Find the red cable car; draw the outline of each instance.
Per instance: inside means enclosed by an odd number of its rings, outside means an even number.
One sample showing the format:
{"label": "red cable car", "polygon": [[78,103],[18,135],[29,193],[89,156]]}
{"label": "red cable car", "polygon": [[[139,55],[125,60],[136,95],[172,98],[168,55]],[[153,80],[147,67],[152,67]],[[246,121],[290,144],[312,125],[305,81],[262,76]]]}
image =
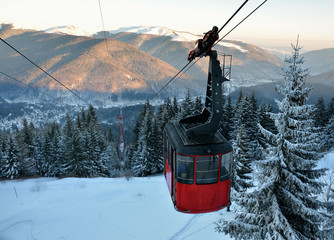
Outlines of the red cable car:
{"label": "red cable car", "polygon": [[[210,56],[208,79],[205,106],[202,113],[182,119],[178,122],[170,122],[165,126],[164,133],[164,173],[175,209],[181,212],[194,213],[202,213],[216,211],[222,209],[230,204],[230,184],[232,160],[232,146],[222,135],[218,130],[222,116],[222,83],[229,80],[225,76],[230,75],[231,64],[231,55],[224,55],[223,73],[221,68],[220,63],[217,59],[217,51],[211,51]],[[230,62],[229,67],[225,68],[225,56],[230,57]]]}

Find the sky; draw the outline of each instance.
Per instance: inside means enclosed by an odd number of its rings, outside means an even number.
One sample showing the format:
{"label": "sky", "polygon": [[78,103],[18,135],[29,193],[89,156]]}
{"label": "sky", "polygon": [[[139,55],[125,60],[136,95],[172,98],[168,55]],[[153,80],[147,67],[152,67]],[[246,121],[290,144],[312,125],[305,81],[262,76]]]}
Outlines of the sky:
{"label": "sky", "polygon": [[[331,25],[334,21],[334,0],[268,0],[264,5],[229,35],[226,39],[237,40],[255,44],[263,47],[281,49],[290,49],[290,43],[295,43],[298,35],[304,50],[313,50],[334,47],[334,29]],[[118,0],[100,0],[105,28],[107,30],[114,30],[121,27],[138,26],[163,26],[176,30],[201,34],[216,25],[221,27],[245,0]],[[12,23],[16,27],[37,29],[42,30],[58,26],[73,25],[91,33],[103,30],[98,0],[0,0],[0,23]],[[249,0],[247,4],[220,34],[224,34],[240,21],[264,0]]]}

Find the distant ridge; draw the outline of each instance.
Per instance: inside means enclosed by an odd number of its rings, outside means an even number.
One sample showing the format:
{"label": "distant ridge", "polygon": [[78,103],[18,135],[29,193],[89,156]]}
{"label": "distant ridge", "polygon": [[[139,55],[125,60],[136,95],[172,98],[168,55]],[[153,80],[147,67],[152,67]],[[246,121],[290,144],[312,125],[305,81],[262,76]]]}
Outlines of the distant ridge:
{"label": "distant ridge", "polygon": [[[161,86],[163,81],[174,75],[177,70],[170,65],[158,59],[147,54],[131,45],[111,39],[107,39],[110,51],[109,54],[106,49],[106,44],[104,40],[90,37],[76,36],[65,34],[46,33],[42,31],[38,31],[19,29],[0,29],[0,37],[5,39],[18,49],[37,63],[44,69],[70,88],[79,91],[87,91],[117,93],[123,91],[153,91],[157,89]],[[61,86],[52,80],[16,53],[6,47],[0,47],[0,64],[3,71],[12,76],[28,84],[49,89],[61,89]],[[0,82],[5,81],[10,81],[3,76],[0,76]]]}

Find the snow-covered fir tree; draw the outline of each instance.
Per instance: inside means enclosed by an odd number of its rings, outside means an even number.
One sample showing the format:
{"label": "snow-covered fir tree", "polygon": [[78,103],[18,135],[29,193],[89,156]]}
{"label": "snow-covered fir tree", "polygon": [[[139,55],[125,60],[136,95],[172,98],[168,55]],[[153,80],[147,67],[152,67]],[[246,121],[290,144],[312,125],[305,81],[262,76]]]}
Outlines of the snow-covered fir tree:
{"label": "snow-covered fir tree", "polygon": [[327,125],[324,130],[324,133],[325,149],[328,151],[334,150],[334,114],[329,120]]}
{"label": "snow-covered fir tree", "polygon": [[188,91],[186,97],[182,102],[181,107],[181,109],[179,113],[178,119],[185,118],[183,117],[189,116],[193,114],[194,107],[193,106],[193,102],[191,98],[190,90],[188,88]]}
{"label": "snow-covered fir tree", "polygon": [[334,117],[334,97],[333,97],[328,104],[327,109],[327,116],[329,120],[333,115]]}
{"label": "snow-covered fir tree", "polygon": [[163,171],[163,157],[161,153],[163,152],[163,142],[162,135],[159,129],[158,123],[155,118],[153,118],[152,123],[151,130],[148,137],[148,143],[147,141],[148,147],[148,152],[152,165],[151,174],[159,173]]}
{"label": "snow-covered fir tree", "polygon": [[305,87],[305,79],[308,74],[308,70],[302,68],[303,60],[299,55],[300,46],[293,46],[293,54],[284,60],[288,65],[284,72],[284,86],[279,88],[279,92],[285,97],[278,103],[279,113],[271,115],[275,121],[278,132],[275,134],[259,126],[270,145],[266,151],[265,159],[258,162],[257,180],[259,185],[253,192],[243,194],[241,198],[237,200],[242,209],[237,215],[235,220],[230,222],[218,222],[217,230],[224,232],[237,239],[304,239],[302,240],[317,239],[321,236],[322,225],[327,219],[320,211],[322,205],[315,196],[321,192],[321,184],[317,179],[325,172],[321,169],[316,169],[319,156],[317,138],[311,129],[313,123],[310,119],[311,106],[305,104],[310,88]]}
{"label": "snow-covered fir tree", "polygon": [[244,125],[238,127],[236,138],[233,144],[233,161],[232,172],[233,170],[232,176],[231,187],[236,191],[232,194],[232,198],[236,198],[239,196],[233,196],[237,193],[240,193],[253,186],[251,179],[252,168],[251,167],[252,158],[251,154],[252,150],[251,146],[250,139]]}
{"label": "snow-covered fir tree", "polygon": [[231,141],[233,136],[234,126],[235,125],[234,120],[234,109],[232,105],[232,101],[230,95],[227,99],[227,101],[224,106],[223,108],[224,108],[221,124],[221,132],[225,138],[229,141]]}
{"label": "snow-covered fir tree", "polygon": [[326,126],[328,119],[328,113],[327,113],[323,98],[321,96],[317,101],[315,105],[315,109],[313,114],[314,124],[315,127],[323,128]]}
{"label": "snow-covered fir tree", "polygon": [[1,157],[3,157],[3,164],[4,164],[1,169],[2,175],[6,178],[14,179],[15,178],[19,175],[19,167],[18,150],[17,146],[12,136],[10,136],[9,139],[8,145],[8,149],[6,149],[5,154]]}
{"label": "snow-covered fir tree", "polygon": [[251,97],[249,101],[250,111],[249,121],[250,125],[248,127],[248,131],[250,138],[251,145],[252,151],[252,155],[253,159],[260,159],[261,153],[260,155],[259,130],[257,123],[259,122],[258,103],[254,93],[253,91]]}
{"label": "snow-covered fir tree", "polygon": [[[275,126],[275,122],[270,116],[270,115],[273,111],[272,112],[272,107],[269,101],[268,101],[266,105],[262,104],[260,105],[259,110],[259,123],[262,127],[263,128],[275,134],[277,133],[276,127]],[[259,155],[260,153],[259,159],[263,159],[263,150],[264,150],[269,146],[270,146],[266,140],[263,134],[259,130],[258,138],[259,146]]]}
{"label": "snow-covered fir tree", "polygon": [[202,101],[201,96],[197,96],[195,99],[194,104],[193,102],[193,107],[192,114],[195,114],[193,115],[201,113],[203,109],[203,105]]}
{"label": "snow-covered fir tree", "polygon": [[151,106],[148,100],[146,102],[143,109],[138,118],[136,123],[137,131],[136,147],[133,156],[134,160],[133,170],[134,174],[138,176],[146,176],[152,174],[155,168],[154,164],[149,154],[149,150],[152,146],[149,145],[149,138],[152,133],[152,122],[153,116]]}

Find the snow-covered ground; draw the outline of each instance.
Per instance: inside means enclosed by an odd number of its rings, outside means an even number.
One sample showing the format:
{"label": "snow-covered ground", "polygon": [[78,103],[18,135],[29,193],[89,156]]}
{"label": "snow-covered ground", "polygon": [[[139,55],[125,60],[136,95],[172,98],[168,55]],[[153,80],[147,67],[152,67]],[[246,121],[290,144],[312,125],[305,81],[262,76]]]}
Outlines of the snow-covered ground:
{"label": "snow-covered ground", "polygon": [[331,152],[327,154],[320,160],[319,165],[320,168],[326,168],[332,171],[334,171],[334,151]]}
{"label": "snow-covered ground", "polygon": [[174,210],[165,181],[162,175],[152,177],[140,178],[132,178],[128,181],[124,178],[113,179],[109,178],[94,178],[90,179],[72,178],[57,179],[45,178],[22,180],[4,181],[0,183],[0,240],[7,240],[91,240],[111,240],[142,239],[146,240],[179,239],[211,239],[230,239],[229,237],[214,231],[215,226],[214,222],[221,218],[221,214],[228,218],[233,218],[233,213],[228,213],[224,210],[213,213],[195,215],[180,213]]}
{"label": "snow-covered ground", "polygon": [[[4,181],[0,182],[0,240],[108,240],[142,239],[147,240],[166,239],[213,240],[217,239],[222,240],[231,238],[215,231],[215,222],[221,218],[228,220],[234,218],[234,214],[225,210],[212,213],[191,215],[180,213],[174,210],[165,181],[162,175],[152,177],[124,179],[126,178],[93,178],[89,179],[79,178],[66,178],[62,179],[50,178],[41,178],[37,179]],[[320,162],[319,167],[325,167],[334,171],[334,152],[326,155]]]}

